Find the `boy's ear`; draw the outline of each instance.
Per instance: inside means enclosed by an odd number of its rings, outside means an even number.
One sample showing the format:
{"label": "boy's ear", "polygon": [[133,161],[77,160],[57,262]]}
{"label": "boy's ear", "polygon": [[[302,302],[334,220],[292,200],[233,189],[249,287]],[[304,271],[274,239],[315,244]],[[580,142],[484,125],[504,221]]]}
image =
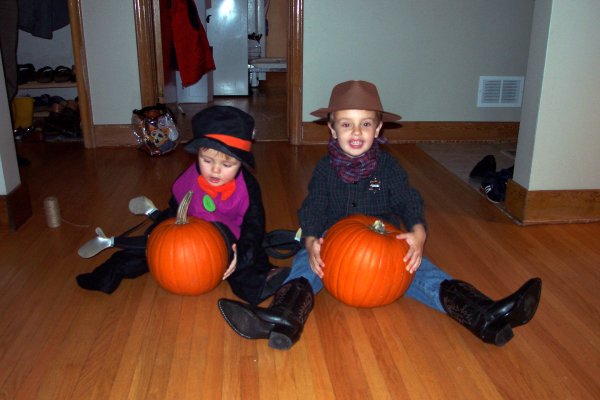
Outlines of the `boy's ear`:
{"label": "boy's ear", "polygon": [[381,129],[382,129],[383,125],[383,121],[380,120],[380,121],[376,129],[375,137],[378,137]]}
{"label": "boy's ear", "polygon": [[333,127],[332,123],[331,122],[327,122],[329,123],[327,124],[333,138],[336,139],[337,139],[337,135],[334,128]]}

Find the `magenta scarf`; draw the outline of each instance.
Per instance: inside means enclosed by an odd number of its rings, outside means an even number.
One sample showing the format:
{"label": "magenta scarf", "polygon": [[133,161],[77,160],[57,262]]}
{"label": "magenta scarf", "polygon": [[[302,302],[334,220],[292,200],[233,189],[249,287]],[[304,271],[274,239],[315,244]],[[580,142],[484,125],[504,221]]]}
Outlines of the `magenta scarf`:
{"label": "magenta scarf", "polygon": [[328,145],[328,150],[330,157],[330,164],[342,181],[346,183],[354,183],[366,178],[370,177],[373,172],[377,169],[379,152],[379,143],[386,143],[386,139],[377,137],[374,141],[372,147],[365,153],[358,157],[351,157],[344,153],[336,139],[330,138]]}

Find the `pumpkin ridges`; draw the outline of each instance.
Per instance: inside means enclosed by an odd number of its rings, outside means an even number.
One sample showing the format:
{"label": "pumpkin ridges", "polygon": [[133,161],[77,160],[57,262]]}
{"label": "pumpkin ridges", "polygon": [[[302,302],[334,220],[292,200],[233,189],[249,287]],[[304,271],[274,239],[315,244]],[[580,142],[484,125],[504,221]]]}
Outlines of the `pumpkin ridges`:
{"label": "pumpkin ridges", "polygon": [[[353,289],[350,298],[353,298],[358,305],[364,304],[366,296],[367,296],[377,277],[377,271],[373,267],[370,274],[365,274],[365,270],[362,270],[358,273],[353,274],[353,279],[351,283],[347,282]],[[354,257],[356,265],[368,265],[368,260],[370,260],[372,256],[371,250],[374,248],[370,247],[363,249],[362,252]],[[366,236],[364,231],[356,235],[355,245],[362,243]],[[357,285],[357,280],[361,284]],[[364,226],[360,228],[364,230]]]}
{"label": "pumpkin ridges", "polygon": [[[225,242],[220,235],[212,235],[209,237],[205,238],[205,247],[210,248],[217,246],[225,246]],[[208,254],[208,260],[206,260],[207,263],[212,264],[214,263],[227,266],[227,256],[223,257],[219,254],[212,252]],[[224,271],[220,272],[220,274],[214,269],[209,270],[210,275],[207,279],[216,284],[221,280]]]}
{"label": "pumpkin ridges", "polygon": [[[196,285],[202,285],[206,288],[217,285],[222,276],[222,272],[218,271],[213,268],[208,268],[207,265],[226,265],[227,260],[215,253],[207,250],[209,249],[225,245],[224,241],[220,235],[216,236],[216,235],[207,236],[203,236],[204,242],[195,242],[196,250],[193,252],[188,248],[189,255],[187,255],[186,260],[189,257],[193,259],[193,263],[196,270],[203,270],[203,274],[202,278],[196,273]],[[192,255],[200,251],[202,251],[204,258],[203,262],[197,258],[193,258]]]}
{"label": "pumpkin ridges", "polygon": [[[386,278],[382,277],[384,272],[383,269],[381,257],[376,261],[371,263],[372,264],[370,274],[367,270],[363,272],[363,284],[366,288],[362,296],[358,301],[359,301],[360,306],[370,306],[376,302],[383,302],[387,297],[387,290],[389,286],[382,282],[380,282]],[[362,258],[366,264],[369,260],[380,255],[385,244],[381,241],[364,250]]]}
{"label": "pumpkin ridges", "polygon": [[[362,264],[367,265],[371,264],[370,272],[364,269],[360,275],[361,280],[360,285],[364,289],[359,291],[356,285],[354,285],[355,290],[352,297],[356,299],[358,306],[369,306],[376,300],[368,300],[375,298],[382,302],[386,297],[386,293],[381,290],[382,284],[380,281],[382,279],[382,261],[380,255],[385,245],[385,241],[381,240],[368,247],[364,248],[360,255],[360,259],[356,260]],[[368,226],[361,226],[362,231],[358,243],[368,240],[369,236],[374,235]],[[368,262],[374,258],[378,261]],[[384,284],[383,288],[388,288]]]}
{"label": "pumpkin ridges", "polygon": [[[344,264],[349,261],[345,258],[349,255],[347,251],[345,252],[341,252],[342,254],[333,264],[327,273],[332,273],[331,277],[325,275],[326,278],[331,280],[332,293],[335,297],[342,296],[340,289],[344,286],[344,282],[340,281],[343,279]],[[337,242],[346,243],[352,236],[350,233],[340,228],[344,226],[340,226],[338,230],[333,228],[327,233],[327,242]],[[324,268],[328,268],[327,262]]]}
{"label": "pumpkin ridges", "polygon": [[[349,298],[357,298],[360,304],[361,299],[364,295],[361,290],[357,290],[361,286],[366,285],[365,281],[361,281],[361,285],[357,285],[357,280],[364,278],[358,274],[351,274],[349,282],[347,277],[343,284],[353,288],[352,292],[347,295],[344,300],[349,301],[348,297]],[[341,266],[340,271],[340,275],[343,270],[348,268],[349,262],[360,263],[364,262],[364,252],[357,258],[352,256],[350,251],[345,251],[344,256],[344,265]],[[351,249],[360,243],[362,239],[362,235],[356,235],[353,237],[350,235],[348,235],[348,245],[347,249]],[[344,293],[342,290],[342,295]]]}
{"label": "pumpkin ridges", "polygon": [[[390,284],[382,284],[384,285],[379,284],[381,280],[386,280],[382,275],[388,271],[384,271],[383,260],[380,258],[374,267],[375,273],[373,273],[369,284],[368,291],[361,300],[361,304],[366,305],[371,305],[374,300],[372,302],[367,299],[371,298],[378,298],[379,302],[385,302],[389,295]],[[370,247],[365,253],[364,259],[370,259],[376,255],[380,255],[386,246],[385,242],[382,241],[377,243],[377,246]],[[382,286],[385,290],[380,290]]]}
{"label": "pumpkin ridges", "polygon": [[[382,295],[382,302],[388,303],[394,300],[398,291],[394,277],[398,276],[398,261],[393,259],[390,253],[385,253],[385,259],[380,260],[380,264],[388,265],[392,265],[392,270],[390,274],[392,278],[392,281],[389,281],[385,287],[385,291]],[[395,245],[395,244],[390,242],[389,236],[387,235],[385,245],[391,252]],[[396,238],[391,240],[397,240]]]}

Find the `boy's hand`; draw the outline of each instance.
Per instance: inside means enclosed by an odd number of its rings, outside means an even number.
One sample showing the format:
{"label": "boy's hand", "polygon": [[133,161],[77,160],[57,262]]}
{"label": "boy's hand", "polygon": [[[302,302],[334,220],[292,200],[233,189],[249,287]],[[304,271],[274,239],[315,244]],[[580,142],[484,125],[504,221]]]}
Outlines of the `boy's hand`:
{"label": "boy's hand", "polygon": [[404,258],[404,262],[406,263],[406,270],[413,274],[420,266],[422,259],[424,246],[426,239],[426,230],[422,224],[416,224],[411,232],[400,234],[395,237],[398,239],[405,240],[409,246],[409,250]]}
{"label": "boy's hand", "polygon": [[224,280],[228,278],[236,269],[237,263],[237,248],[235,242],[232,246],[233,254],[233,258],[230,264],[224,274],[222,278],[222,280]]}
{"label": "boy's hand", "polygon": [[323,239],[312,236],[310,236],[305,239],[305,247],[308,253],[309,261],[311,269],[319,278],[323,278],[323,271],[324,263],[320,256],[321,246],[323,242]]}

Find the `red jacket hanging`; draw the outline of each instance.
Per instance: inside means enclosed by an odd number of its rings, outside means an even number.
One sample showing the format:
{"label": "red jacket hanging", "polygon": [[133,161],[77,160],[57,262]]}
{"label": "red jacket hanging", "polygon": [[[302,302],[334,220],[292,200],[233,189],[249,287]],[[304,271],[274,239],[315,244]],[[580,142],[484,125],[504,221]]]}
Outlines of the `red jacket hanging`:
{"label": "red jacket hanging", "polygon": [[196,6],[193,0],[173,0],[171,7],[171,22],[176,59],[182,82],[184,87],[192,85],[199,81],[204,74],[215,69],[214,61],[209,43],[203,26],[200,20]]}

